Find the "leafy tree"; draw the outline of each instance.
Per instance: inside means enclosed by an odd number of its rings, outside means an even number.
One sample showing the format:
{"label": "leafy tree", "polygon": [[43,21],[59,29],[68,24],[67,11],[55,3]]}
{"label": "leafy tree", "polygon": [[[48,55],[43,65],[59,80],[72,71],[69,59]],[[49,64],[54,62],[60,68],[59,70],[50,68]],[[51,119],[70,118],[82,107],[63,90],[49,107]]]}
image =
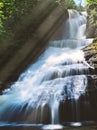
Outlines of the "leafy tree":
{"label": "leafy tree", "polygon": [[97,4],[97,0],[85,0],[88,5]]}
{"label": "leafy tree", "polygon": [[3,35],[4,38],[4,34],[6,36],[14,33],[13,31],[15,30],[13,29],[14,27],[17,23],[18,22],[23,18],[21,17],[23,17],[28,14],[29,14],[29,13],[38,2],[40,2],[40,0],[0,0],[0,41]]}

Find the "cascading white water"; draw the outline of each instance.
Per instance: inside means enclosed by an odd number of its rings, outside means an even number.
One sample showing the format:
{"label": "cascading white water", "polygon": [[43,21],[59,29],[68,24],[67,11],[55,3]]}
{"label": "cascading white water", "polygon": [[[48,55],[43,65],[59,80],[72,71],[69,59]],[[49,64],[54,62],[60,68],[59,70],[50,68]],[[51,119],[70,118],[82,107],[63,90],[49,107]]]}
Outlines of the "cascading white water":
{"label": "cascading white water", "polygon": [[87,21],[85,13],[80,13],[75,10],[68,10],[69,14],[69,18],[66,23],[66,30],[64,35],[63,36],[63,40],[64,38],[67,39],[83,39],[84,38],[85,40],[85,35],[86,21]]}
{"label": "cascading white water", "polygon": [[[68,99],[73,99],[77,100],[81,95],[85,93],[85,91],[87,84],[87,78],[84,74],[88,72],[88,68],[90,67],[86,62],[84,58],[84,54],[83,53],[79,48],[91,42],[88,38],[88,40],[85,39],[85,32],[86,16],[77,12],[73,10],[69,10],[70,19],[67,21],[68,25],[68,31],[66,35],[64,35],[64,40],[56,41],[52,41],[47,49],[40,57],[37,62],[29,67],[24,73],[20,75],[20,77],[17,82],[12,85],[9,89],[6,89],[0,97],[0,120],[3,121],[8,121],[12,120],[14,116],[16,111],[18,111],[18,115],[22,112],[25,107],[24,116],[25,114],[24,118],[34,118],[32,114],[27,114],[27,112],[29,113],[30,108],[30,112],[36,110],[36,113],[40,106],[41,108],[41,121],[43,120],[42,117],[44,113],[44,107],[47,105],[50,110],[51,116],[51,124],[58,124],[60,123],[59,118],[59,106],[61,101],[64,101]],[[7,116],[5,118],[5,114],[6,112]],[[84,45],[82,44],[84,41]],[[61,45],[62,42],[62,47]]]}
{"label": "cascading white water", "polygon": [[62,47],[62,48],[64,47],[68,47],[74,49],[78,48],[78,47],[80,48],[85,46],[91,43],[92,41],[92,39],[86,39],[86,35],[85,34],[86,28],[87,16],[86,12],[84,12],[80,13],[75,10],[68,10],[69,14],[69,18],[66,22],[65,33],[63,34],[63,38],[62,40],[52,41],[50,43],[51,46]]}

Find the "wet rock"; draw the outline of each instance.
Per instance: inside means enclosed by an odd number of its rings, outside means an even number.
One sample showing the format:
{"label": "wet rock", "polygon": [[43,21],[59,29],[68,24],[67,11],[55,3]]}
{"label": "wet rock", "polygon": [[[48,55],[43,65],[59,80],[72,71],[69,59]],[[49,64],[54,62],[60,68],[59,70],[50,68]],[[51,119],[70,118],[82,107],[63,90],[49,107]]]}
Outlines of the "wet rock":
{"label": "wet rock", "polygon": [[[94,43],[92,43],[88,46],[83,49],[85,56],[86,61],[91,65],[89,66],[91,66],[95,69],[89,68],[89,74],[91,75],[88,75],[88,81],[87,92],[89,100],[91,106],[91,110],[92,108],[95,116],[96,112],[97,106],[97,38],[95,38],[93,42]],[[95,118],[96,120],[96,117]]]}
{"label": "wet rock", "polygon": [[[97,74],[97,43],[95,39],[93,42],[94,43],[92,43],[88,46],[83,49],[86,61],[87,61],[92,68],[90,68],[90,73],[93,72],[95,74]],[[92,69],[93,67],[93,71]]]}
{"label": "wet rock", "polygon": [[91,107],[95,110],[97,107],[97,75],[91,75],[89,76],[88,77],[88,82],[87,91],[89,99],[89,101],[91,105]]}

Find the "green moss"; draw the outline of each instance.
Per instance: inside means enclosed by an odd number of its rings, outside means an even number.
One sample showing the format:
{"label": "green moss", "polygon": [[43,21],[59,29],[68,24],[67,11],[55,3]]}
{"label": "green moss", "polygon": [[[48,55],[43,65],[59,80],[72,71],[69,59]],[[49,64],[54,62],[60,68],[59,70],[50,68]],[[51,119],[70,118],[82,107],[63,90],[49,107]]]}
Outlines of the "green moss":
{"label": "green moss", "polygon": [[96,43],[97,45],[97,36],[95,39],[94,37],[93,43]]}

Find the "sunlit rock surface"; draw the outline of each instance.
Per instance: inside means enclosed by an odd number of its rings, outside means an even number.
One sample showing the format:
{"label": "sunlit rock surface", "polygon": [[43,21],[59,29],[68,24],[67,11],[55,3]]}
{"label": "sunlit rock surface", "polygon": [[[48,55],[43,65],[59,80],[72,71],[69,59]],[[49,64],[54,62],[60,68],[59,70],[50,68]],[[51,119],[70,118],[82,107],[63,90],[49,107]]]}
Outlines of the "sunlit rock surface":
{"label": "sunlit rock surface", "polygon": [[91,71],[95,74],[97,74],[97,40],[94,40],[90,45],[84,48],[83,49],[85,56],[85,58],[90,65],[90,66],[94,68],[95,69]]}

